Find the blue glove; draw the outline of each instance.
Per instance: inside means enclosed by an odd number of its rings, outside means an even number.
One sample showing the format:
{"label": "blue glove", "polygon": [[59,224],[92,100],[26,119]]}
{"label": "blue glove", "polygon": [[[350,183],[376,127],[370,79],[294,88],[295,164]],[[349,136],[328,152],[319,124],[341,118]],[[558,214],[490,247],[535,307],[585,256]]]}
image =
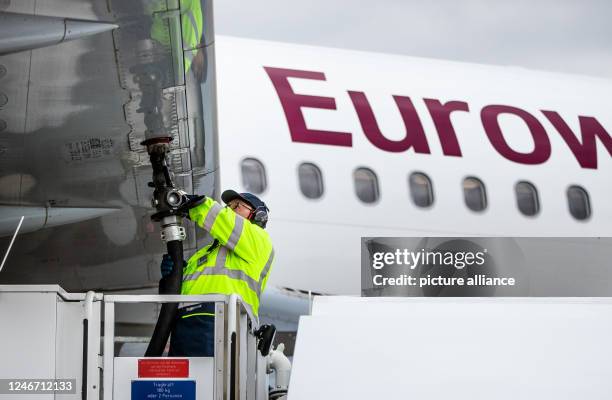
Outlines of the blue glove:
{"label": "blue glove", "polygon": [[170,255],[168,254],[164,254],[162,260],[160,267],[161,269],[161,274],[163,278],[164,278],[168,276],[172,273],[172,268],[173,270],[174,263]]}

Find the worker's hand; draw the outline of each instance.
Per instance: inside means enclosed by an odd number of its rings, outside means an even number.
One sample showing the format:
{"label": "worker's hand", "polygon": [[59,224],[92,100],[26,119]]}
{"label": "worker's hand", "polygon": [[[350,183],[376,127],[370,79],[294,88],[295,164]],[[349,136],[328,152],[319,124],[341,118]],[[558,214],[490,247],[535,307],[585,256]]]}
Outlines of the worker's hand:
{"label": "worker's hand", "polygon": [[194,207],[198,206],[206,200],[206,196],[202,195],[187,195],[186,194],[187,200],[178,210],[181,215],[186,218],[189,218],[189,210]]}
{"label": "worker's hand", "polygon": [[162,278],[164,278],[168,276],[172,273],[173,265],[174,267],[174,262],[169,254],[164,254],[162,260],[160,268],[161,268],[161,272]]}

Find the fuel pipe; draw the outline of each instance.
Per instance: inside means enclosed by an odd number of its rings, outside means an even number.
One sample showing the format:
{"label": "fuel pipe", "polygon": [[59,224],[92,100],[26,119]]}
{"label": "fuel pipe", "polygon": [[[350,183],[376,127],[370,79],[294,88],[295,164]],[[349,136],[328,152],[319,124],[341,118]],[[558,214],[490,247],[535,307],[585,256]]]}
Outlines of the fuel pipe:
{"label": "fuel pipe", "polygon": [[[175,187],[170,170],[168,168],[168,156],[171,138],[167,137],[159,137],[146,140],[141,144],[147,147],[153,171],[153,180],[148,185],[154,189],[152,204],[157,211],[150,219],[160,223],[161,229],[161,238],[166,244],[168,253],[174,262],[171,274],[160,281],[159,294],[180,294],[182,281],[183,257],[183,242],[186,237],[185,230],[182,224],[182,219],[180,208],[188,202],[189,198],[185,192]],[[158,357],[162,355],[171,332],[178,308],[178,303],[163,303],[160,312],[154,331],[145,354],[146,357]]]}

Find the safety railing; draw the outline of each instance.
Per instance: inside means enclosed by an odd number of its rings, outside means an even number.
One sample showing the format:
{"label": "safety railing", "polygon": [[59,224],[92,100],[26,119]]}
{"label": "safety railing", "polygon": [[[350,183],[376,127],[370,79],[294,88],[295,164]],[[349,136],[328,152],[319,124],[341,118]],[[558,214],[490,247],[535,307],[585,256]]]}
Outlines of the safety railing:
{"label": "safety railing", "polygon": [[184,305],[196,304],[206,302],[215,303],[214,354],[214,400],[221,400],[258,400],[267,399],[267,385],[265,363],[257,350],[257,341],[253,334],[252,323],[246,309],[236,295],[225,296],[221,295],[104,295],[103,376],[104,400],[113,400],[114,390],[114,373],[115,305],[119,303],[180,303]]}

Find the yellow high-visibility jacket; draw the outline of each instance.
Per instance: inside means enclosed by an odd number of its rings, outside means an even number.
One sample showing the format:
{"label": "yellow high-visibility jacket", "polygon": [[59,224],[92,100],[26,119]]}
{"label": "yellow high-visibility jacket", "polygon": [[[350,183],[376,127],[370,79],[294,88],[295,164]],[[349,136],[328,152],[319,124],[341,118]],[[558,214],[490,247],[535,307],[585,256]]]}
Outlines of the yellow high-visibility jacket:
{"label": "yellow high-visibility jacket", "polygon": [[211,198],[207,198],[204,202],[189,211],[190,219],[209,232],[216,240],[209,245],[197,251],[188,261],[183,271],[182,294],[237,294],[250,312],[252,317],[257,321],[259,308],[260,296],[264,289],[274,260],[274,252],[270,237],[264,229],[235,213],[231,208],[222,206]]}
{"label": "yellow high-visibility jacket", "polygon": [[[201,0],[180,0],[180,9],[181,27],[182,45],[178,44],[173,45],[182,47],[184,58],[184,69],[185,73],[190,71],[192,61],[199,49],[203,34],[204,25],[203,27],[204,18],[201,6]],[[152,18],[151,37],[163,45],[169,48],[172,46],[169,27],[167,19],[162,16],[165,14],[154,13]]]}

